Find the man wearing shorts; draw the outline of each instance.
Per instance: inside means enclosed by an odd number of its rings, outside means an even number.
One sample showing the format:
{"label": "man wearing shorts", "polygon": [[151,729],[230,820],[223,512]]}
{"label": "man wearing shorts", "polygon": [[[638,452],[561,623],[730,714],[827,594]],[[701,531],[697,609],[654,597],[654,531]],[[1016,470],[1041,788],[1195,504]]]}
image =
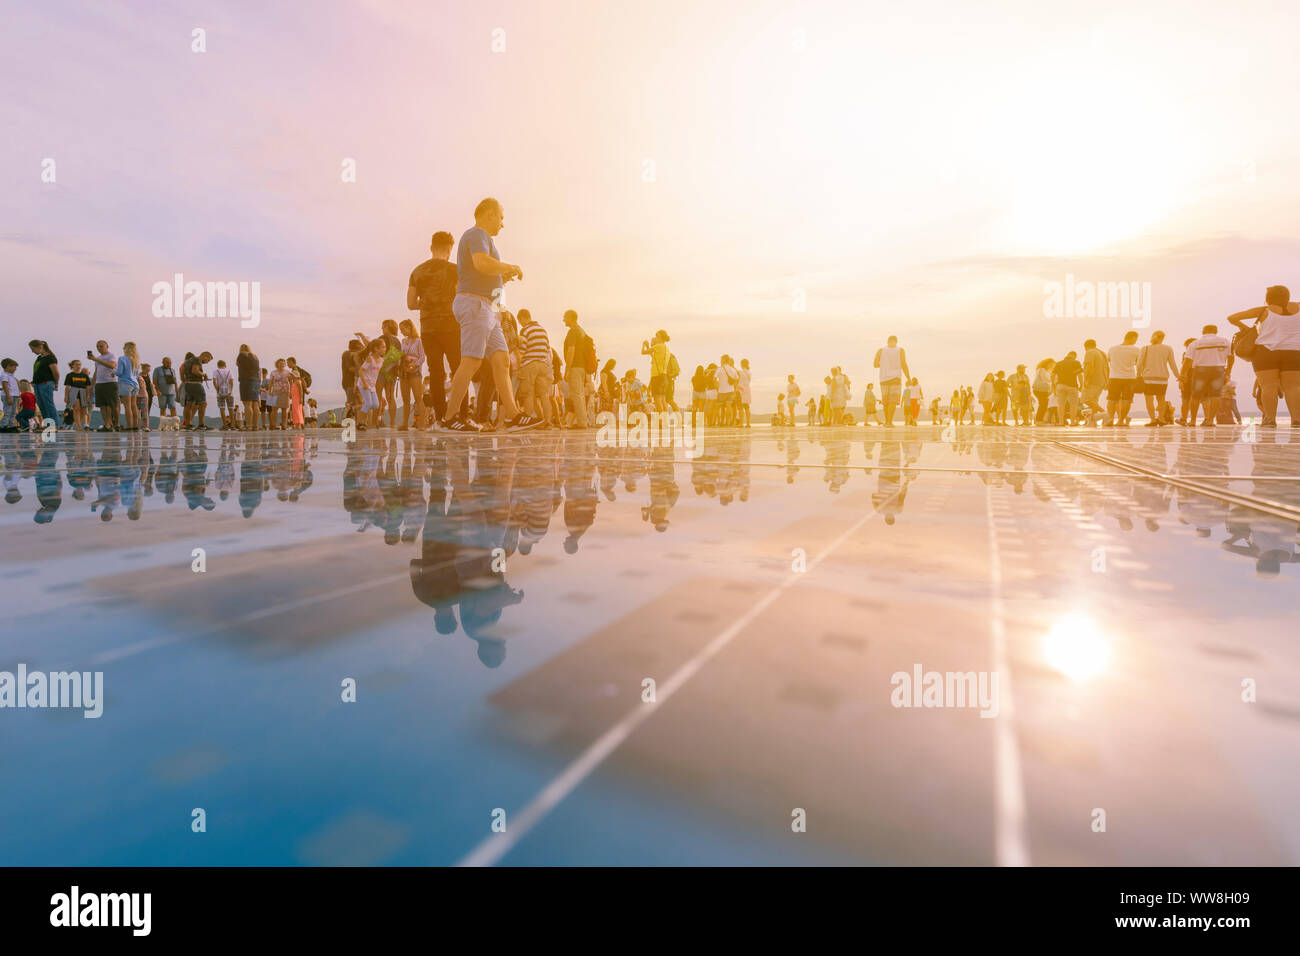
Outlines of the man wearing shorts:
{"label": "man wearing shorts", "polygon": [[[467,395],[470,382],[484,361],[488,361],[500,400],[507,430],[519,430],[537,427],[542,421],[520,411],[515,402],[511,383],[507,345],[498,314],[504,282],[523,277],[519,266],[501,261],[493,240],[503,226],[504,212],[499,201],[489,197],[481,201],[475,209],[475,225],[462,234],[457,251],[458,292],[452,304],[453,312],[460,329],[460,359],[454,376],[448,409],[459,409]],[[440,422],[442,429],[460,432],[477,432],[477,428],[458,413],[454,420],[444,417]]]}
{"label": "man wearing shorts", "polygon": [[164,357],[160,366],[152,371],[152,375],[155,391],[158,401],[160,422],[165,412],[169,412],[169,417],[176,417],[177,377],[170,357]]}
{"label": "man wearing shorts", "polygon": [[881,393],[880,398],[884,405],[886,427],[892,427],[895,412],[901,400],[903,378],[911,378],[904,350],[897,345],[897,336],[890,335],[886,346],[878,350],[872,366],[879,370]]}
{"label": "man wearing shorts", "polygon": [[1187,422],[1189,426],[1195,426],[1198,402],[1204,409],[1204,424],[1214,424],[1219,394],[1228,376],[1230,367],[1231,346],[1227,339],[1217,334],[1217,325],[1210,324],[1203,327],[1201,337],[1195,340],[1189,348],[1192,360],[1191,397]]}
{"label": "man wearing shorts", "polygon": [[256,430],[260,420],[260,398],[261,370],[260,361],[247,344],[241,344],[236,360],[236,369],[240,401],[244,410],[244,420],[243,427],[248,430]]}
{"label": "man wearing shorts", "polygon": [[1149,345],[1141,350],[1138,365],[1138,377],[1141,389],[1145,397],[1149,420],[1146,427],[1158,427],[1161,422],[1161,411],[1164,405],[1170,373],[1177,379],[1180,371],[1174,360],[1174,352],[1172,347],[1164,343],[1165,333],[1158,330],[1152,333]]}
{"label": "man wearing shorts", "polygon": [[235,405],[234,394],[234,377],[223,359],[218,361],[216,372],[212,375],[212,380],[217,393],[217,402],[223,430],[234,428],[234,409]]}
{"label": "man wearing shorts", "polygon": [[1128,425],[1128,419],[1137,380],[1137,367],[1141,349],[1137,346],[1138,334],[1135,330],[1130,330],[1125,335],[1122,343],[1111,348],[1107,355],[1109,370],[1107,393],[1106,426],[1117,424],[1124,426]]}
{"label": "man wearing shorts", "polygon": [[206,391],[203,383],[206,377],[202,366],[213,358],[211,353],[205,351],[198,355],[189,354],[182,364],[181,372],[183,409],[182,428],[191,429],[206,430]]}
{"label": "man wearing shorts", "polygon": [[1085,350],[1082,361],[1083,367],[1081,398],[1081,406],[1089,416],[1090,424],[1095,424],[1096,418],[1100,418],[1103,412],[1100,401],[1102,393],[1106,388],[1109,377],[1109,364],[1107,354],[1099,349],[1094,339],[1089,339],[1084,342]]}
{"label": "man wearing shorts", "polygon": [[89,431],[89,418],[90,414],[92,381],[91,376],[81,368],[81,360],[75,359],[69,363],[70,369],[64,378],[65,394],[65,407],[72,410],[74,427]]}
{"label": "man wearing shorts", "polygon": [[116,369],[117,365],[117,358],[109,349],[106,341],[101,340],[96,343],[97,356],[88,352],[88,358],[95,364],[94,387],[94,400],[100,411],[101,423],[100,431],[117,431],[119,426],[119,401]]}

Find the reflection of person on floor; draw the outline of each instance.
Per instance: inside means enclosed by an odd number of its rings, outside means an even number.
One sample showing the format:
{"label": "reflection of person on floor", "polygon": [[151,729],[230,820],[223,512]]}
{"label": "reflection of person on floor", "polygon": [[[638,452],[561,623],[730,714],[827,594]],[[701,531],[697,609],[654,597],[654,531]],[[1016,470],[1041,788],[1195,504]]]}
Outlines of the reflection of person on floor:
{"label": "reflection of person on floor", "polygon": [[882,514],[886,525],[894,525],[897,516],[903,510],[908,482],[904,480],[903,464],[903,450],[900,442],[880,442],[877,477],[877,489],[872,494],[873,505],[878,513]]}
{"label": "reflection of person on floor", "polygon": [[668,514],[680,496],[680,489],[675,480],[674,467],[675,453],[672,447],[658,447],[650,450],[650,505],[641,507],[642,519],[652,524],[658,532],[665,532],[669,525]]}
{"label": "reflection of person on floor", "polygon": [[467,636],[476,642],[479,662],[495,668],[505,661],[506,641],[498,625],[504,608],[521,602],[525,592],[510,588],[505,579],[505,544],[515,451],[498,454],[485,449],[479,455],[477,475],[471,480],[467,448],[448,453],[446,485],[434,468],[426,517],[422,532],[420,557],[409,562],[412,585],[416,598],[435,609],[435,625],[440,634],[455,632],[455,607],[459,605],[460,623]]}

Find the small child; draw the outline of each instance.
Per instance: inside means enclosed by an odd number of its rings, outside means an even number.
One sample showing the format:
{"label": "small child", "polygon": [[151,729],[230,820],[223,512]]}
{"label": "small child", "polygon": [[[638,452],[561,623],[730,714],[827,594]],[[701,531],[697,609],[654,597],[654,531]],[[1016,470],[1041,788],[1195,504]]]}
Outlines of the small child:
{"label": "small child", "polygon": [[17,361],[11,358],[5,358],[0,364],[0,397],[3,401],[3,413],[0,417],[0,428],[7,431],[16,430],[16,415],[20,406],[19,389],[19,382],[13,373],[18,367]]}
{"label": "small child", "polygon": [[29,381],[24,379],[19,382],[19,396],[21,408],[16,417],[18,427],[23,430],[36,431],[37,427],[36,411],[37,405],[33,387]]}
{"label": "small child", "polygon": [[317,401],[313,398],[308,400],[307,415],[306,413],[305,422],[312,427],[317,427],[318,421]]}
{"label": "small child", "polygon": [[778,395],[776,412],[773,419],[773,424],[778,426],[785,425],[785,392]]}
{"label": "small child", "polygon": [[387,346],[383,338],[371,341],[365,352],[365,357],[358,369],[358,381],[357,386],[362,398],[359,424],[363,427],[377,428],[379,419],[379,400],[376,388],[378,380],[384,365]]}

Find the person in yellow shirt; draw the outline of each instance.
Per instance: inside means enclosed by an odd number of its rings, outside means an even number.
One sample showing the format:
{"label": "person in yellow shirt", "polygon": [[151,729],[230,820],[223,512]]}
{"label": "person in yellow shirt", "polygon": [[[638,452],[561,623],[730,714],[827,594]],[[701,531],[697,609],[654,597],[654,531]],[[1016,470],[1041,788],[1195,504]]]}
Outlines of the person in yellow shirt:
{"label": "person in yellow shirt", "polygon": [[643,341],[642,355],[651,355],[650,389],[656,411],[661,413],[667,411],[667,387],[669,363],[668,333],[661,329],[656,332],[653,340]]}

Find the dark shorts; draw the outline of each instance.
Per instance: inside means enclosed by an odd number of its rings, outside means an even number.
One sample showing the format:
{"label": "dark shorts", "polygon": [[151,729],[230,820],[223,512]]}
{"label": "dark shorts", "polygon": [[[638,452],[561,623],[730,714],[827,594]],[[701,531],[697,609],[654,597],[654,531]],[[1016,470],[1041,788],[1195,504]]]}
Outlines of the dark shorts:
{"label": "dark shorts", "polygon": [[1300,371],[1300,350],[1274,350],[1257,345],[1252,352],[1252,364],[1255,371],[1280,371],[1291,372]]}
{"label": "dark shorts", "polygon": [[1192,395],[1197,398],[1212,398],[1217,397],[1226,380],[1226,367],[1198,367],[1193,369],[1192,388]]}
{"label": "dark shorts", "polygon": [[1117,379],[1113,378],[1108,381],[1107,392],[1109,401],[1131,401],[1134,395],[1136,379]]}
{"label": "dark shorts", "polygon": [[206,395],[204,387],[200,384],[191,382],[183,384],[183,401],[187,404],[206,404]]}
{"label": "dark shorts", "polygon": [[1161,382],[1143,382],[1141,385],[1141,392],[1146,395],[1153,396],[1158,403],[1162,403],[1165,399],[1168,387],[1168,381]]}
{"label": "dark shorts", "polygon": [[650,378],[650,391],[652,396],[661,397],[665,395],[666,391],[667,375],[657,375]]}
{"label": "dark shorts", "polygon": [[95,394],[95,404],[99,406],[116,406],[118,403],[118,388],[116,383],[100,383],[95,385],[94,396]]}
{"label": "dark shorts", "polygon": [[260,382],[256,380],[239,380],[239,396],[241,402],[256,402],[260,400]]}

